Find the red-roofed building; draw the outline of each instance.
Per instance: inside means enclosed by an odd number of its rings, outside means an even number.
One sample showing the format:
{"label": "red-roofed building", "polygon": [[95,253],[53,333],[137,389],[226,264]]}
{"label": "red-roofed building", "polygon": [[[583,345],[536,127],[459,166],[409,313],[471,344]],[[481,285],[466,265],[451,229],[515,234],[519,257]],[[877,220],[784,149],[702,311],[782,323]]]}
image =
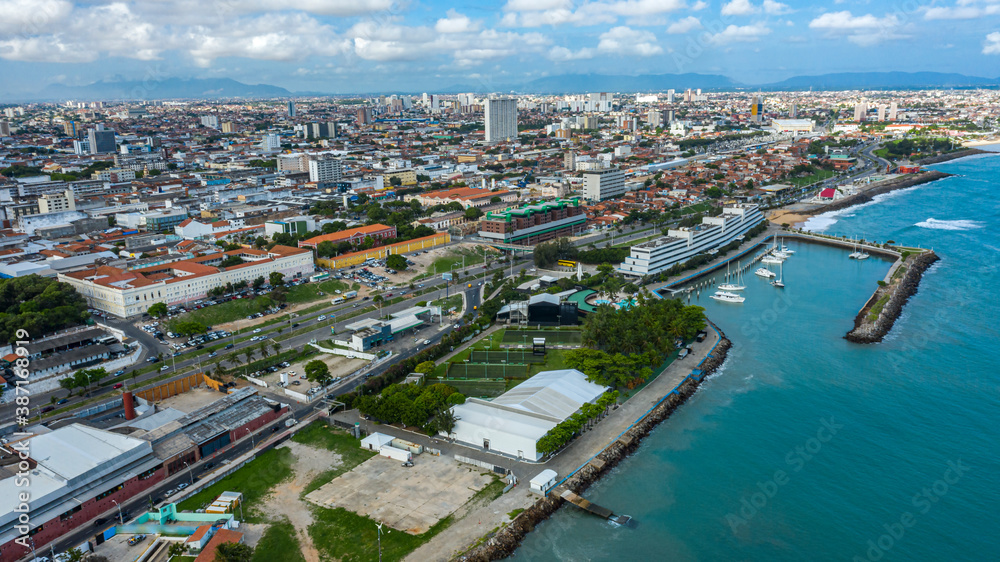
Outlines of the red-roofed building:
{"label": "red-roofed building", "polygon": [[243,533],[226,529],[219,529],[214,535],[202,551],[195,560],[195,562],[214,562],[216,559],[216,550],[221,544],[230,543],[244,543],[244,537]]}
{"label": "red-roofed building", "polygon": [[465,208],[475,207],[479,208],[490,205],[493,197],[499,197],[503,204],[513,203],[519,198],[517,193],[506,191],[491,191],[483,189],[462,187],[452,189],[435,191],[404,196],[405,201],[418,200],[423,206],[430,206],[458,202]]}
{"label": "red-roofed building", "polygon": [[833,199],[837,191],[833,188],[824,188],[820,193],[820,197],[824,199]]}
{"label": "red-roofed building", "polygon": [[329,234],[319,236],[298,242],[300,247],[316,248],[319,243],[329,241],[335,244],[343,242],[349,242],[355,245],[361,244],[365,238],[370,237],[377,242],[391,238],[395,238],[397,233],[395,227],[381,224],[377,224],[368,226],[352,228]]}

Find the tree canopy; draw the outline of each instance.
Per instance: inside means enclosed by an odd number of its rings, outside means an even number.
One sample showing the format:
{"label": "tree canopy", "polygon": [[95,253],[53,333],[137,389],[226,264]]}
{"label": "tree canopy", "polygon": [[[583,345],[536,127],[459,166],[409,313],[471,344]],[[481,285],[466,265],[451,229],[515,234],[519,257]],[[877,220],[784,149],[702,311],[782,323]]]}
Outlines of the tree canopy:
{"label": "tree canopy", "polygon": [[70,285],[51,278],[44,278],[34,274],[28,276],[0,280],[0,341],[8,342],[15,341],[18,328],[26,330],[32,338],[38,338],[45,334],[86,322],[89,317],[86,300]]}

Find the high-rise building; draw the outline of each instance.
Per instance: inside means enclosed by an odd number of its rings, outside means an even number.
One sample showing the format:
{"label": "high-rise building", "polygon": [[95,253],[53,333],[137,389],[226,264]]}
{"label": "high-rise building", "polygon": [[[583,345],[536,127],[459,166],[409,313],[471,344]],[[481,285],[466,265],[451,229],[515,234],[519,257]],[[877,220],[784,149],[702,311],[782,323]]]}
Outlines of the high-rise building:
{"label": "high-rise building", "polygon": [[372,117],[371,108],[367,107],[357,108],[356,114],[357,118],[357,123],[359,126],[363,125],[367,125],[371,123]]}
{"label": "high-rise building", "polygon": [[675,99],[675,93],[676,93],[674,89],[670,89],[668,90],[667,91],[667,100],[666,98],[667,103],[672,104],[674,103]]}
{"label": "high-rise building", "polygon": [[789,113],[789,118],[792,119],[796,119],[797,117],[797,104],[793,103],[791,106]]}
{"label": "high-rise building", "polygon": [[70,211],[76,211],[74,190],[70,187],[61,193],[49,193],[40,195],[38,201],[39,213],[43,214]]}
{"label": "high-rise building", "polygon": [[10,126],[9,122],[4,121],[0,121],[0,137],[10,136]]}
{"label": "high-rise building", "polygon": [[91,154],[97,154],[112,153],[116,152],[116,148],[115,131],[108,129],[104,129],[102,125],[98,125],[97,128],[89,129],[88,134],[89,148]]}
{"label": "high-rise building", "polygon": [[289,117],[295,117],[296,115],[296,106],[294,101],[288,101],[287,104],[287,113]]}
{"label": "high-rise building", "polygon": [[280,136],[274,133],[270,133],[265,135],[262,139],[262,147],[266,150],[280,150],[281,147]]}
{"label": "high-rise building", "polygon": [[655,128],[660,127],[663,123],[663,115],[662,111],[653,109],[649,111],[647,115],[647,122],[650,127]]}
{"label": "high-rise building", "polygon": [[78,133],[75,121],[65,121],[64,124],[64,132],[65,136],[72,138],[77,138],[77,133]]}
{"label": "high-rise building", "polygon": [[752,97],[750,112],[750,121],[754,123],[761,123],[763,119],[764,108],[763,101],[763,97],[759,95]]}
{"label": "high-rise building", "polygon": [[868,108],[866,102],[858,102],[855,107],[854,114],[854,121],[861,122],[865,120]]}
{"label": "high-rise building", "polygon": [[219,120],[217,116],[210,115],[208,116],[203,116],[200,118],[201,124],[205,127],[209,128],[218,129],[219,127]]}
{"label": "high-rise building", "polygon": [[889,114],[888,119],[891,121],[896,121],[897,117],[898,109],[897,102],[891,102],[889,110]]}
{"label": "high-rise building", "polygon": [[615,168],[610,168],[606,169],[584,172],[584,197],[589,200],[594,201],[600,201],[618,197],[625,194],[626,190],[625,185],[625,172]]}
{"label": "high-rise building", "polygon": [[490,143],[506,141],[517,137],[517,101],[512,98],[490,98],[485,101],[485,140]]}
{"label": "high-rise building", "polygon": [[570,150],[565,153],[564,158],[564,169],[571,170],[575,170],[576,162],[576,158],[575,151]]}
{"label": "high-rise building", "polygon": [[229,134],[237,132],[235,124],[232,122],[222,122],[221,129],[223,133]]}
{"label": "high-rise building", "polygon": [[877,121],[881,122],[885,121],[886,113],[886,106],[883,104],[879,104],[877,107]]}
{"label": "high-rise building", "polygon": [[334,182],[342,179],[343,171],[343,165],[340,159],[329,157],[320,157],[309,161],[309,178],[311,182]]}
{"label": "high-rise building", "polygon": [[336,124],[333,122],[329,122],[325,123],[312,123],[305,126],[305,134],[306,138],[313,138],[317,139],[322,138],[332,138],[336,137]]}

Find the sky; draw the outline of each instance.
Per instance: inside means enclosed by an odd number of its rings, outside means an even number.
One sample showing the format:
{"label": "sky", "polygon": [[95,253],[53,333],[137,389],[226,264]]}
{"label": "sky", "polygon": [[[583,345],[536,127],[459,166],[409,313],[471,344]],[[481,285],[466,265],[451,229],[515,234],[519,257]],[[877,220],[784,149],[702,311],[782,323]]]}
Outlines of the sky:
{"label": "sky", "polygon": [[0,0],[0,92],[34,93],[53,83],[80,85],[102,80],[154,80],[168,78],[223,78],[281,86],[297,92],[359,93],[363,92],[426,91],[464,84],[477,91],[489,91],[547,76],[576,73],[627,74],[719,73],[749,85],[767,83],[796,75],[872,71],[940,71],[992,77],[1000,76],[1000,0],[833,0],[821,3],[771,0],[512,0],[484,4],[439,0],[143,0],[123,3],[92,0]]}

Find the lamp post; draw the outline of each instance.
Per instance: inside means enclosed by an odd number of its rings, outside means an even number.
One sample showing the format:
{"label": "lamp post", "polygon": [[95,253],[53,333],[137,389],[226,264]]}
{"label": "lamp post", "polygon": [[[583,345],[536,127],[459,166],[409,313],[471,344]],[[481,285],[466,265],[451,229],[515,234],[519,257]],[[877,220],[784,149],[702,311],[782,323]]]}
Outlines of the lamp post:
{"label": "lamp post", "polygon": [[252,443],[252,449],[255,449],[255,440],[253,434],[249,428],[246,428],[246,430],[251,439]]}
{"label": "lamp post", "polygon": [[112,501],[116,506],[118,509],[120,524],[124,525],[122,512],[121,509],[121,505],[116,500],[112,500]]}
{"label": "lamp post", "polygon": [[193,477],[193,472],[190,466],[186,461],[182,461],[186,468],[188,469],[190,481],[192,485],[194,484]]}

